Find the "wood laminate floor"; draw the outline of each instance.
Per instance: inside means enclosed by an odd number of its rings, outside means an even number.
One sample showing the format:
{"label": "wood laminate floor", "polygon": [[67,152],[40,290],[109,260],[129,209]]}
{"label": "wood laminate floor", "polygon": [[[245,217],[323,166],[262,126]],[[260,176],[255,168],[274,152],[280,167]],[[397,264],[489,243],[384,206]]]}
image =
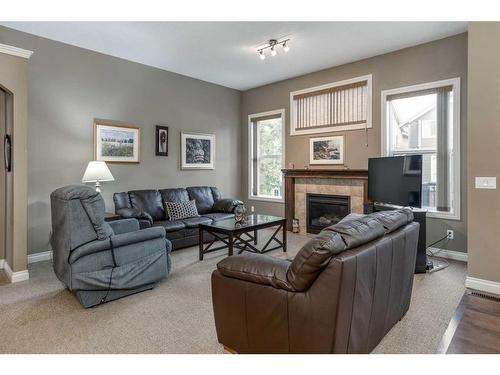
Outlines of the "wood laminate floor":
{"label": "wood laminate floor", "polygon": [[455,354],[500,354],[500,297],[479,296],[471,290],[467,290],[464,295],[443,337],[438,349],[438,353]]}

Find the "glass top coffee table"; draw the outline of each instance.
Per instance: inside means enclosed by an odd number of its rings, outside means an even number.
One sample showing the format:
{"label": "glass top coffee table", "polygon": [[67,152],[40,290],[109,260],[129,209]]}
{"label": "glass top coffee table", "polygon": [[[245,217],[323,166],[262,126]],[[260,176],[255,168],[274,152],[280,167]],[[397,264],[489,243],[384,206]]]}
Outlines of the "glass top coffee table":
{"label": "glass top coffee table", "polygon": [[[248,215],[246,223],[237,223],[234,218],[224,220],[216,221],[210,224],[199,224],[199,259],[203,260],[204,254],[227,248],[229,256],[233,255],[234,249],[238,249],[240,253],[247,251],[257,253],[264,253],[281,248],[286,252],[287,241],[286,226],[286,219],[281,217],[257,214]],[[272,235],[262,248],[257,247],[259,229],[276,227]],[[219,240],[225,244],[216,248],[211,247]],[[209,234],[212,238],[205,243],[205,234]],[[277,237],[280,231],[282,231],[282,236],[281,240]]]}

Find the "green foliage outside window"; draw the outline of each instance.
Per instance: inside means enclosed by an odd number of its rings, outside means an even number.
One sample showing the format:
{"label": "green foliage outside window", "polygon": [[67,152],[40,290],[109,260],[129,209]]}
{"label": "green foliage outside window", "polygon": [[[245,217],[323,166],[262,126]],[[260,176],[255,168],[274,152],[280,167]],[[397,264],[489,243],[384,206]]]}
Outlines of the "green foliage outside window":
{"label": "green foliage outside window", "polygon": [[258,195],[263,196],[278,197],[282,197],[282,155],[283,151],[282,146],[282,122],[281,118],[259,121],[257,128],[258,166]]}

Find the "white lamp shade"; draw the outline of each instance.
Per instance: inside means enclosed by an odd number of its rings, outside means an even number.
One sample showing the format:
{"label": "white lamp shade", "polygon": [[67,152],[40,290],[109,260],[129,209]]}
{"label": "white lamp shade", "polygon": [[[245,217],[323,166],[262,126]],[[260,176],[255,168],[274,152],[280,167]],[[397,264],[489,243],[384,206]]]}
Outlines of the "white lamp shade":
{"label": "white lamp shade", "polygon": [[81,182],[93,182],[114,181],[114,178],[105,162],[103,161],[90,161],[87,167]]}

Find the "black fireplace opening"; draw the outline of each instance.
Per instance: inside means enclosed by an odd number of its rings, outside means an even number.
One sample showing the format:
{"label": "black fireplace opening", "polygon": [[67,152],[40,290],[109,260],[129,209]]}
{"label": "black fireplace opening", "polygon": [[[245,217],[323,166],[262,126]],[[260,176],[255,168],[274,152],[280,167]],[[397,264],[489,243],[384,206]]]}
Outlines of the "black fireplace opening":
{"label": "black fireplace opening", "polygon": [[307,232],[316,234],[326,227],[333,225],[339,222],[339,221],[350,213],[350,197],[346,196],[340,196],[320,194],[308,194],[307,195],[306,207],[307,223]]}

